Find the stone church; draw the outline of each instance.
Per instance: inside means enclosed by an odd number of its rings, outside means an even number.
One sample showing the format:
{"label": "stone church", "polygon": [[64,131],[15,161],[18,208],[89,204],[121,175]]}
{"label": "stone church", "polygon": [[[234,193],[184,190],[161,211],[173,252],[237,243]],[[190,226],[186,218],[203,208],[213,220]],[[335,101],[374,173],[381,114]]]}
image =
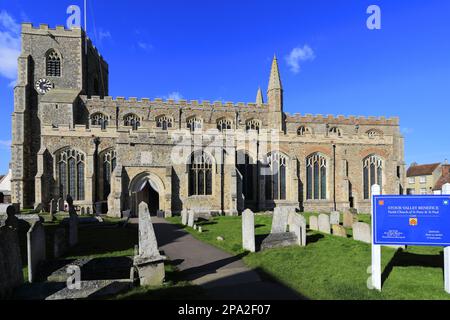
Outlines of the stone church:
{"label": "stone church", "polygon": [[255,102],[245,103],[125,98],[108,96],[108,65],[81,28],[52,28],[24,23],[22,27],[22,50],[18,62],[18,81],[14,90],[15,102],[13,115],[12,168],[12,202],[22,208],[46,207],[50,201],[71,195],[80,213],[102,212],[119,218],[124,212],[136,213],[138,202],[146,201],[152,213],[163,212],[168,216],[190,209],[203,210],[213,214],[236,215],[246,208],[256,211],[266,211],[281,206],[294,207],[302,211],[356,210],[368,213],[370,208],[370,185],[380,184],[384,194],[403,194],[405,181],[404,144],[397,118],[328,116],[305,114],[291,114],[284,112],[283,91],[277,60],[273,60],[267,91],[267,100],[259,89]]}

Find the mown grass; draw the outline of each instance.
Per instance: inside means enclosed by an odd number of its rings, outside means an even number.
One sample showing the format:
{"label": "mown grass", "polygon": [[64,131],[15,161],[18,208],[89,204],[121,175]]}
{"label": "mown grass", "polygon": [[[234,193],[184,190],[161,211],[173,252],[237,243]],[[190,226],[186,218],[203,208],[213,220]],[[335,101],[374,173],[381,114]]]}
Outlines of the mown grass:
{"label": "mown grass", "polygon": [[[367,272],[371,262],[371,245],[349,239],[313,232],[308,232],[308,245],[304,247],[289,247],[248,254],[243,259],[246,264],[253,268],[259,268],[275,279],[310,299],[353,299],[358,300],[365,299],[410,299],[414,300],[433,299],[450,299],[443,287],[443,263],[442,248],[436,247],[409,247],[404,251],[398,251],[383,246],[382,253],[382,266],[384,283],[382,293],[367,289],[367,281],[370,276]],[[194,237],[218,247],[232,254],[237,255],[244,252],[241,246],[241,217],[217,217],[207,222],[200,222],[204,233],[199,233],[191,228],[186,228]],[[270,232],[271,222],[271,216],[261,215],[255,215],[256,237],[260,239]],[[370,223],[370,216],[361,215],[360,220]],[[168,218],[173,223],[180,223],[180,217]],[[225,241],[217,241],[217,236],[222,236]]]}

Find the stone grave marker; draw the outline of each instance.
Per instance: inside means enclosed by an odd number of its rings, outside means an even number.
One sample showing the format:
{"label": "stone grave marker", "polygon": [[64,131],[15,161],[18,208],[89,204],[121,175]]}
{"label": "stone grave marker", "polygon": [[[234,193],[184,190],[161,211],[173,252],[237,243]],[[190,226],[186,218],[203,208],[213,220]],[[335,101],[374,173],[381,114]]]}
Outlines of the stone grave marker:
{"label": "stone grave marker", "polygon": [[353,236],[354,240],[360,241],[371,244],[371,228],[369,224],[360,222],[357,222],[353,224]]}
{"label": "stone grave marker", "polygon": [[254,214],[251,210],[247,209],[242,213],[242,233],[243,245],[243,249],[251,252],[255,252],[256,251],[255,242],[255,231],[254,218]]}
{"label": "stone grave marker", "polygon": [[44,227],[41,222],[34,222],[31,227],[27,234],[27,248],[28,270],[28,281],[31,283],[35,282],[38,278],[38,273],[39,267],[42,262],[46,260],[46,248],[45,231]]}
{"label": "stone grave marker", "polygon": [[351,212],[348,211],[344,213],[343,218],[343,226],[347,228],[351,228],[353,225],[353,223],[357,222],[357,215]]}
{"label": "stone grave marker", "polygon": [[341,237],[347,238],[347,235],[346,230],[343,226],[335,224],[333,224],[332,227],[332,234],[336,236]]}
{"label": "stone grave marker", "polygon": [[318,218],[318,227],[319,231],[323,233],[330,234],[331,232],[330,219],[329,215],[325,214],[320,214]]}
{"label": "stone grave marker", "polygon": [[317,231],[319,230],[318,223],[318,217],[313,215],[311,215],[309,219],[309,229],[312,230]]}
{"label": "stone grave marker", "polygon": [[330,217],[330,224],[333,225],[339,225],[340,223],[340,212],[336,211],[332,211],[334,212],[331,212]]}
{"label": "stone grave marker", "polygon": [[288,212],[287,208],[276,207],[274,210],[273,215],[271,233],[282,233],[286,232],[287,227],[288,223]]}

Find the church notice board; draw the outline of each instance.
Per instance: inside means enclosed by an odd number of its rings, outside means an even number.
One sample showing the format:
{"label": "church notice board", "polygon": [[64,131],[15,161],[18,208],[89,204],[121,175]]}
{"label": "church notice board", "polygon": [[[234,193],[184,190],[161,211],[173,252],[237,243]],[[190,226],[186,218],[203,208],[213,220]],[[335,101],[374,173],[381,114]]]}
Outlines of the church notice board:
{"label": "church notice board", "polygon": [[427,195],[407,196],[391,196],[382,195],[373,197],[373,243],[377,245],[407,245],[430,246],[450,246],[450,196]]}

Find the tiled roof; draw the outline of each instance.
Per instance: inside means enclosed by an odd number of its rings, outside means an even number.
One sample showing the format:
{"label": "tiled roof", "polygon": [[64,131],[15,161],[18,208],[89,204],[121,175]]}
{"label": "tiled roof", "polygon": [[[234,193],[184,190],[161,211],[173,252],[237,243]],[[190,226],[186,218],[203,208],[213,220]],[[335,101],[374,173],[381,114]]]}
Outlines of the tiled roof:
{"label": "tiled roof", "polygon": [[441,190],[443,185],[447,183],[450,183],[450,165],[443,165],[442,170],[442,176],[439,178],[434,187],[433,190]]}
{"label": "tiled roof", "polygon": [[423,176],[427,175],[431,175],[436,168],[441,164],[439,163],[435,163],[433,164],[417,165],[409,167],[407,171],[407,177]]}

